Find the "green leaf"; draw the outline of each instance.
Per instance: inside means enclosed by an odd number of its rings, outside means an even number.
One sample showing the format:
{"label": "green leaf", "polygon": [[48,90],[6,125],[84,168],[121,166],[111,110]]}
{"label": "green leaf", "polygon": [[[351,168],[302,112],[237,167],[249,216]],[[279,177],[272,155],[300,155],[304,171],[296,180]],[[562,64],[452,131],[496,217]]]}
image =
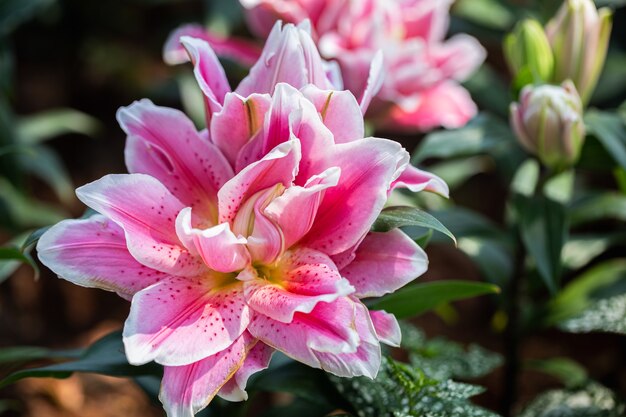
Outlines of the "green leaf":
{"label": "green leaf", "polygon": [[475,263],[488,281],[500,286],[504,286],[509,280],[513,273],[513,263],[511,253],[507,250],[506,245],[502,244],[501,240],[488,238],[468,236],[459,238],[458,243],[458,248],[471,258]]}
{"label": "green leaf", "polygon": [[[16,270],[20,263],[27,264],[34,270],[36,280],[39,276],[39,267],[29,254],[21,251],[18,247],[9,246],[0,247],[0,282],[5,280]],[[17,264],[12,262],[10,261],[15,261],[20,262]]]}
{"label": "green leaf", "polygon": [[507,30],[515,22],[515,15],[500,2],[496,0],[461,0],[455,6],[454,13],[459,16],[477,24],[492,29]]}
{"label": "green leaf", "polygon": [[626,409],[613,392],[602,385],[593,382],[580,389],[568,390],[552,390],[540,395],[529,404],[517,417],[621,417]]}
{"label": "green leaf", "polygon": [[378,232],[387,232],[398,227],[413,226],[422,227],[438,231],[448,236],[456,243],[455,237],[445,226],[434,217],[428,213],[419,209],[412,207],[390,207],[383,210],[373,225],[371,230]]}
{"label": "green leaf", "polygon": [[574,333],[601,332],[606,332],[626,335],[626,294],[599,300],[594,304],[579,315],[566,320],[560,323],[558,327],[562,330]]}
{"label": "green leaf", "polygon": [[18,159],[25,172],[33,174],[50,186],[61,201],[67,204],[71,203],[75,199],[74,189],[74,185],[67,170],[58,155],[49,148],[42,146],[31,146],[28,152],[19,155]]}
{"label": "green leaf", "polygon": [[626,168],[626,128],[621,117],[617,113],[604,112],[596,110],[589,110],[585,115],[585,123],[588,133],[596,137],[602,144],[607,151],[622,168]]}
{"label": "green leaf", "polygon": [[521,237],[527,252],[534,261],[541,276],[547,288],[554,294],[557,290],[561,272],[561,251],[567,236],[568,226],[565,207],[561,204],[544,197],[527,197],[517,194],[514,198],[514,204],[518,218]]}
{"label": "green leaf", "polygon": [[607,250],[612,246],[616,244],[626,243],[626,232],[618,232],[616,233],[590,234],[571,236],[564,246],[562,252],[562,262],[565,267],[571,270],[580,269]]}
{"label": "green leaf", "polygon": [[493,164],[486,156],[476,156],[456,160],[440,162],[436,164],[429,166],[429,171],[443,179],[448,185],[450,189],[454,189],[464,184],[469,179],[477,174],[489,171]]}
{"label": "green leaf", "polygon": [[613,219],[621,221],[626,221],[626,195],[612,192],[588,195],[581,198],[572,203],[568,209],[569,218],[572,226],[578,226],[582,224],[605,219]]}
{"label": "green leaf", "polygon": [[402,347],[408,351],[410,363],[424,372],[428,377],[440,380],[451,378],[472,379],[487,375],[502,364],[502,356],[474,344],[469,345],[467,349],[457,343],[441,337],[428,340],[422,331],[404,321],[401,325],[402,333]]}
{"label": "green leaf", "polygon": [[16,190],[5,178],[0,177],[0,205],[4,204],[7,210],[10,223],[15,227],[23,228],[38,227],[44,226],[59,222],[68,216],[63,211],[56,207],[32,199]]}
{"label": "green leaf", "polygon": [[101,128],[100,122],[96,119],[82,112],[72,109],[63,108],[50,110],[33,115],[21,117],[17,123],[17,134],[19,142],[23,144],[37,144],[61,135],[72,133],[76,133],[91,136],[95,135]]}
{"label": "green leaf", "polygon": [[38,242],[40,238],[51,226],[45,226],[34,231],[28,235],[24,241],[21,246],[22,251],[34,245]]}
{"label": "green leaf", "polygon": [[448,280],[446,281],[437,281],[411,285],[385,296],[374,302],[372,308],[386,311],[393,314],[399,318],[403,318],[415,316],[422,314],[444,303],[465,299],[487,294],[496,294],[500,292],[499,287],[488,283],[465,281]]}
{"label": "green leaf", "polygon": [[64,378],[68,377],[75,372],[85,372],[101,374],[111,376],[123,376],[160,375],[162,371],[161,367],[154,363],[141,366],[134,366],[127,363],[121,336],[121,332],[117,331],[102,338],[86,349],[79,359],[43,367],[21,370],[12,374],[0,381],[0,388],[27,377],[41,377]]}
{"label": "green leaf", "polygon": [[548,325],[553,325],[574,317],[579,316],[585,311],[603,299],[621,296],[626,292],[626,259],[618,259],[600,263],[573,280],[564,288],[557,295],[548,306],[548,313],[545,320]]}
{"label": "green leaf", "polygon": [[511,184],[511,190],[516,193],[528,197],[532,196],[535,192],[539,177],[540,168],[539,163],[534,159],[530,158],[525,161],[521,165],[516,172]]}
{"label": "green leaf", "polygon": [[499,119],[487,114],[480,114],[463,128],[452,130],[443,130],[434,132],[426,136],[412,158],[412,163],[416,165],[427,158],[441,158],[446,159],[457,157],[486,153],[499,147],[508,146],[513,142],[513,134],[508,126]]}
{"label": "green leaf", "polygon": [[568,358],[562,357],[554,357],[556,358],[530,360],[525,365],[527,369],[537,371],[552,376],[560,381],[568,388],[571,389],[579,388],[588,382],[589,378],[585,368],[578,363]]}
{"label": "green leaf", "polygon": [[375,380],[359,377],[350,379],[330,376],[330,378],[344,398],[348,400],[359,417],[425,417],[454,417],[458,416],[469,417],[497,417],[494,413],[473,405],[468,399],[483,392],[482,388],[467,384],[458,383],[450,380],[438,381],[427,377],[418,369],[412,366],[395,361],[391,358],[383,357],[380,370]]}

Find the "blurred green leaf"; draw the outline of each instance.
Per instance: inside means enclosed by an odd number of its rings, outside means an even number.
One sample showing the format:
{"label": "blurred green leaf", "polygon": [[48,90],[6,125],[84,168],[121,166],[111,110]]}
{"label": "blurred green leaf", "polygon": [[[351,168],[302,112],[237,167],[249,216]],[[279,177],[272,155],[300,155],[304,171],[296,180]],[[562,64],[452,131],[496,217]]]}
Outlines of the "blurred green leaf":
{"label": "blurred green leaf", "polygon": [[[595,266],[573,280],[559,292],[555,298],[550,302],[545,319],[546,324],[553,325],[580,315],[599,301],[603,299],[621,296],[626,292],[626,259],[618,259],[604,262]],[[622,321],[626,326],[626,321],[622,317]]]}
{"label": "blurred green leaf", "polygon": [[613,245],[620,243],[626,243],[626,232],[594,234],[582,235],[577,235],[571,236],[565,244],[562,251],[562,262],[565,267],[574,270],[581,268],[603,253]]}
{"label": "blurred green leaf", "polygon": [[625,410],[624,404],[620,402],[612,391],[601,385],[593,382],[580,389],[564,390],[552,390],[545,393],[541,394],[530,403],[517,417],[622,417]]}
{"label": "blurred green leaf", "polygon": [[22,228],[26,228],[44,226],[59,222],[68,216],[58,208],[50,205],[33,200],[17,191],[6,179],[0,177],[0,204],[4,203],[8,213],[10,222],[15,226]]}
{"label": "blurred green leaf", "polygon": [[578,226],[582,224],[605,219],[613,219],[621,221],[626,221],[626,195],[612,192],[601,193],[586,195],[572,202],[568,209],[568,215],[572,226]]}
{"label": "blurred green leaf", "polygon": [[544,186],[543,191],[545,196],[554,201],[564,204],[568,204],[571,200],[573,196],[575,175],[574,170],[567,170],[549,179]]}
{"label": "blurred green leaf", "polygon": [[61,135],[72,133],[83,134],[87,136],[92,136],[98,132],[101,128],[100,122],[96,119],[82,112],[73,109],[61,108],[38,113],[34,115],[20,117],[17,123],[17,133],[20,143],[25,144],[37,144]]}
{"label": "blurred green leaf", "polygon": [[55,0],[4,0],[0,2],[0,37],[5,36],[13,31],[18,25],[32,17],[44,7],[52,4]]}
{"label": "blurred green leaf", "polygon": [[[10,246],[4,246],[0,247],[0,283],[10,277],[21,264],[28,264],[34,271],[36,280],[39,276],[39,268],[36,262],[32,258],[29,253],[21,250],[19,244],[13,244]],[[23,240],[23,237],[19,236],[17,240]]]}
{"label": "blurred green leaf", "polygon": [[179,87],[181,101],[186,114],[191,118],[197,128],[200,129],[206,127],[206,121],[204,97],[193,75],[189,73],[183,73],[178,76],[177,79]]}
{"label": "blurred green leaf", "polygon": [[63,163],[57,155],[49,148],[40,145],[30,146],[30,151],[19,155],[19,160],[24,170],[36,176],[53,188],[59,199],[66,204],[71,203],[74,199],[74,185]]}
{"label": "blurred green leaf", "polygon": [[426,159],[431,158],[441,158],[446,159],[456,157],[474,155],[488,152],[498,147],[507,146],[512,142],[513,134],[506,123],[497,118],[485,113],[481,113],[463,128],[452,130],[442,130],[431,133],[425,137],[412,158],[412,163],[416,165]]}
{"label": "blurred green leaf", "polygon": [[45,226],[34,231],[27,235],[26,240],[25,238],[21,246],[22,251],[36,244],[40,238],[51,226]]}
{"label": "blurred green leaf", "polygon": [[500,2],[496,0],[462,0],[457,2],[454,8],[454,13],[459,16],[482,26],[494,29],[506,30],[512,26],[515,21],[515,16]]}
{"label": "blurred green leaf", "polygon": [[459,187],[472,177],[478,174],[489,171],[493,165],[486,156],[476,156],[449,161],[445,161],[429,166],[428,170],[434,174],[442,178],[448,185],[452,189]]}
{"label": "blurred green leaf", "polygon": [[546,286],[552,293],[556,293],[561,273],[561,250],[567,238],[568,226],[565,207],[561,204],[544,197],[528,197],[517,194],[514,198],[514,204],[518,219],[521,238],[528,254],[533,259]]}
{"label": "blurred green leaf", "polygon": [[[616,48],[612,48],[607,55],[603,70],[600,77],[597,85],[593,93],[591,103],[600,103],[604,101],[610,100],[626,91],[626,77],[624,77],[624,68],[626,65],[626,53]],[[626,3],[624,0],[617,0],[613,3]]]}
{"label": "blurred green leaf", "polygon": [[372,226],[372,230],[378,232],[387,232],[393,229],[406,226],[416,226],[439,231],[452,239],[456,243],[455,237],[445,226],[434,217],[428,213],[419,209],[412,207],[389,207],[382,211]]}
{"label": "blurred green leaf", "polygon": [[588,134],[595,136],[602,144],[607,151],[612,157],[622,168],[626,168],[626,127],[623,120],[617,113],[607,112],[592,109],[586,112],[584,119]]}
{"label": "blurred green leaf", "polygon": [[489,351],[475,344],[471,344],[467,349],[455,342],[440,337],[428,340],[422,331],[407,323],[401,323],[402,335],[402,347],[408,351],[410,363],[424,372],[428,377],[440,380],[451,378],[472,379],[487,375],[502,364],[502,357],[498,354]]}
{"label": "blurred green leaf", "polygon": [[505,119],[508,118],[511,96],[508,88],[505,82],[501,78],[500,74],[495,71],[485,62],[480,69],[473,74],[471,78],[463,84],[468,90],[473,98],[481,108]]}
{"label": "blurred green leaf", "polygon": [[511,190],[514,192],[524,196],[530,197],[535,193],[536,187],[539,179],[540,169],[539,163],[535,159],[529,158],[521,164],[516,172],[511,185]]}
{"label": "blurred green leaf", "polygon": [[617,296],[599,300],[579,315],[568,319],[560,323],[558,327],[562,330],[574,333],[601,332],[605,332],[616,333],[626,335],[626,294],[622,294]]}
{"label": "blurred green leaf", "polygon": [[500,286],[504,286],[509,280],[513,273],[513,263],[511,254],[500,240],[489,238],[468,236],[466,237],[460,237],[458,241],[458,248],[461,250],[473,260],[487,280]]}
{"label": "blurred green leaf", "polygon": [[562,357],[554,357],[556,358],[530,360],[525,364],[526,368],[546,374],[554,377],[570,389],[574,389],[582,387],[586,382],[587,384],[589,378],[585,368],[578,363],[568,358]]}
{"label": "blurred green leaf", "polygon": [[97,341],[83,352],[77,360],[60,363],[38,368],[34,368],[17,371],[0,381],[0,388],[6,386],[24,378],[33,377],[41,377],[64,378],[68,377],[75,372],[86,372],[114,376],[160,375],[162,371],[161,367],[155,363],[139,366],[131,365],[127,362],[122,341],[121,332],[117,331],[106,336]]}
{"label": "blurred green leaf", "polygon": [[500,292],[500,288],[492,284],[477,282],[453,280],[448,280],[444,281],[437,281],[410,285],[395,292],[382,297],[373,303],[372,308],[386,311],[393,314],[398,318],[404,318],[416,316],[424,313],[444,303],[465,299],[487,294],[496,294]]}

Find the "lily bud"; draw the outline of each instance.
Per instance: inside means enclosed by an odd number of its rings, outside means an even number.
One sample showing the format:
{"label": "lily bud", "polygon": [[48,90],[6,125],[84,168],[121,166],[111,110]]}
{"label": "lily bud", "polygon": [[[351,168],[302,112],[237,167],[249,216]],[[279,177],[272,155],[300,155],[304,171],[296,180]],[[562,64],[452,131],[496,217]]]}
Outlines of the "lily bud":
{"label": "lily bud", "polygon": [[505,57],[511,71],[516,78],[521,78],[520,82],[524,84],[543,82],[548,82],[552,79],[554,66],[554,59],[550,44],[542,26],[537,20],[528,19],[521,22],[515,27],[514,31],[507,35],[504,41],[504,51]]}
{"label": "lily bud", "polygon": [[537,155],[543,164],[555,170],[560,170],[574,164],[579,158],[585,136],[585,129],[583,119],[583,108],[581,99],[575,87],[571,81],[566,81],[560,86],[545,85],[539,86],[528,85],[522,90],[519,103],[511,103],[511,124],[521,145],[531,153]]}
{"label": "lily bud", "polygon": [[561,7],[554,18],[546,25],[546,33],[553,50],[555,61],[554,82],[560,82],[571,79],[580,93],[583,103],[587,103],[596,85],[605,61],[612,24],[612,11],[606,7],[597,10],[593,0],[567,0]]}

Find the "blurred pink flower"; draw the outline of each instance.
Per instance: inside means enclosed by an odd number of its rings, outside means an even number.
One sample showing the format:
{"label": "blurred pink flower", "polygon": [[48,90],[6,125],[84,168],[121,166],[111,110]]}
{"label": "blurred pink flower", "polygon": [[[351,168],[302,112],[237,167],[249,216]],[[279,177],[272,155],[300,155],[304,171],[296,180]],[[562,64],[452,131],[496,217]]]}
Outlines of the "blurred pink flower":
{"label": "blurred pink flower", "polygon": [[365,138],[361,106],[349,91],[333,91],[314,44],[305,31],[289,25],[278,28],[248,76],[233,93],[209,44],[194,38],[182,38],[207,104],[208,129],[199,133],[183,113],[142,100],[118,111],[118,119],[127,136],[125,159],[130,174],[110,175],[76,190],[80,200],[101,214],[86,219],[62,221],[44,234],[37,245],[40,259],[58,275],[79,285],[114,291],[132,303],[123,334],[127,358],[133,365],[154,361],[165,366],[160,397],[169,417],[191,416],[206,406],[216,394],[233,402],[248,398],[244,388],[249,375],[266,367],[275,349],[299,361],[341,376],[376,376],[380,363],[380,341],[397,346],[401,335],[395,317],[382,311],[370,312],[360,299],[391,293],[425,272],[428,261],[423,250],[399,230],[379,234],[369,231],[394,186],[448,193],[444,182],[430,174],[408,167],[408,154],[399,144],[385,139]]}
{"label": "blurred pink flower", "polygon": [[[450,0],[366,0],[360,1],[338,0],[240,0],[245,7],[251,30],[264,38],[277,20],[296,23],[309,19],[313,34],[324,58],[338,61],[347,88],[358,97],[362,96],[368,85],[377,80],[371,78],[370,66],[379,50],[383,52],[384,58],[378,73],[380,90],[367,114],[378,126],[397,131],[427,131],[439,126],[454,128],[462,126],[476,114],[477,109],[469,94],[459,83],[467,79],[481,64],[485,57],[485,51],[475,38],[462,34],[445,41],[449,20]],[[204,38],[211,41],[211,35],[198,26],[186,26],[173,34],[165,49],[166,60],[172,63],[177,61],[167,58],[175,53],[176,37],[186,33],[205,33]]]}

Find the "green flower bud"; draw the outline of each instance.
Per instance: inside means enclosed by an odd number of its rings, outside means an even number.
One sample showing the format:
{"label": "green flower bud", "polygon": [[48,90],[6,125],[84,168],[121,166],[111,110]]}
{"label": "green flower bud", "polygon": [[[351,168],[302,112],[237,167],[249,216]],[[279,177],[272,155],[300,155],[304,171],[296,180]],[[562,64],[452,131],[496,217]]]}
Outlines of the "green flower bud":
{"label": "green flower bud", "polygon": [[547,85],[537,86],[528,85],[522,90],[519,103],[511,103],[511,124],[521,145],[528,151],[538,157],[544,165],[556,170],[561,170],[574,164],[579,158],[585,136],[585,128],[583,120],[583,106],[579,95],[572,82],[566,81],[560,86]]}
{"label": "green flower bud", "polygon": [[588,102],[596,85],[605,61],[612,24],[612,13],[610,9],[604,8],[597,10],[593,0],[567,0],[561,7],[554,18],[546,25],[546,33],[554,54],[555,64],[553,82],[561,82],[571,78],[579,92],[584,104]]}
{"label": "green flower bud", "polygon": [[505,57],[510,69],[516,78],[522,78],[516,83],[522,85],[534,83],[548,82],[552,79],[554,66],[554,59],[550,45],[543,28],[539,22],[535,20],[527,19],[517,24],[513,32],[508,34],[504,41],[504,51]]}

